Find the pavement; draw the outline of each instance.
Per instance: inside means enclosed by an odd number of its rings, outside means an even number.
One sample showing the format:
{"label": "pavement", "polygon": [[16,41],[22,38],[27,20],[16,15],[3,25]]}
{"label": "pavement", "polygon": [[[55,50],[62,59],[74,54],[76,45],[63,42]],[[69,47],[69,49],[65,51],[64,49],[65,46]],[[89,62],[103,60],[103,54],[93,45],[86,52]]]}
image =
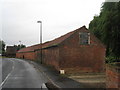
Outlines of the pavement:
{"label": "pavement", "polygon": [[83,74],[76,75],[72,75],[68,77],[70,78],[84,84],[85,87],[88,88],[105,88],[106,86],[106,77],[105,73],[86,73],[88,74],[83,73]]}
{"label": "pavement", "polygon": [[[2,82],[0,84],[0,89],[2,86],[3,90],[5,88],[41,88],[41,87],[43,84],[44,83],[48,82],[49,80],[44,76],[42,72],[38,71],[38,69],[37,69],[31,64],[26,61],[21,59],[9,58],[3,58],[2,61]],[[1,58],[0,61],[1,63]]]}
{"label": "pavement", "polygon": [[36,68],[46,76],[52,84],[54,84],[56,87],[61,88],[86,88],[82,86],[84,85],[83,84],[72,79],[68,78],[66,78],[68,77],[64,75],[60,75],[59,72],[57,72],[54,68],[41,64],[39,64],[33,61],[27,60],[25,61],[27,61],[32,64],[33,64],[35,68]]}
{"label": "pavement", "polygon": [[53,68],[54,67],[47,66],[43,64],[40,64],[39,62],[39,64],[33,61],[27,60],[25,61],[27,61],[32,64],[33,64],[35,68],[39,69],[49,80],[53,85],[56,85],[54,86],[61,89],[59,90],[64,89],[62,90],[67,89],[68,89],[72,90],[70,89],[74,90],[72,89],[83,90],[105,90],[105,74],[103,73],[90,73],[75,75],[76,76],[72,75],[67,76],[69,75],[64,75],[58,74],[60,73]]}

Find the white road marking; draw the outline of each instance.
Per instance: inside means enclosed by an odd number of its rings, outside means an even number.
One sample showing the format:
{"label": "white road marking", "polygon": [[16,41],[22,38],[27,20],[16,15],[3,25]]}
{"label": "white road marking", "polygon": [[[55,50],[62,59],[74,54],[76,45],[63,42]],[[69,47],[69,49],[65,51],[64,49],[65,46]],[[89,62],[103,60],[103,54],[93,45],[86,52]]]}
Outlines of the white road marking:
{"label": "white road marking", "polygon": [[4,80],[0,85],[0,87],[1,89],[3,85],[4,85],[8,78],[11,74],[14,68],[14,62],[15,61],[9,60],[12,61],[13,64],[11,72],[10,72]]}

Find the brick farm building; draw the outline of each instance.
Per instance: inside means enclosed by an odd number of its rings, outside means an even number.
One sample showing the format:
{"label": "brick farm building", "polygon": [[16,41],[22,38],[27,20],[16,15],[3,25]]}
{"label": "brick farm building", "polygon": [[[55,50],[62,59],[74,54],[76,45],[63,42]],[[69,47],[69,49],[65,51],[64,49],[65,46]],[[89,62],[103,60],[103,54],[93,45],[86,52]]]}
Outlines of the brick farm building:
{"label": "brick farm building", "polygon": [[46,64],[47,65],[53,66],[57,71],[63,70],[67,73],[82,72],[102,72],[104,71],[105,63],[105,52],[106,50],[104,45],[91,33],[90,32],[85,26],[82,27],[66,34],[58,38],[48,42],[42,44],[42,46],[39,44],[35,45],[25,48],[24,48],[20,50],[16,53],[16,57],[19,58],[27,59],[32,60],[36,60],[41,61],[41,48],[42,50],[42,63]]}
{"label": "brick farm building", "polygon": [[13,46],[8,46],[7,45],[6,50],[5,56],[10,57],[16,57],[17,47]]}

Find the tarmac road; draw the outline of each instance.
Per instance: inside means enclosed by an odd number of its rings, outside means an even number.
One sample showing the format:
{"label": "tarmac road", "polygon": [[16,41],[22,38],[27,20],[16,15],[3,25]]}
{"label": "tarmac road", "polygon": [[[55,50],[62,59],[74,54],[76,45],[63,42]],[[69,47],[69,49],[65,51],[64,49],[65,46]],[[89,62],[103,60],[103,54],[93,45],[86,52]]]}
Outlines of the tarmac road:
{"label": "tarmac road", "polygon": [[[2,82],[0,82],[0,87],[5,88],[41,88],[42,84],[47,82],[48,80],[42,73],[35,68],[34,67],[33,65],[28,63],[28,62],[25,61],[20,59],[10,58],[3,58],[2,61]],[[1,58],[0,60],[0,68],[1,66]],[[1,77],[1,73],[0,75]]]}

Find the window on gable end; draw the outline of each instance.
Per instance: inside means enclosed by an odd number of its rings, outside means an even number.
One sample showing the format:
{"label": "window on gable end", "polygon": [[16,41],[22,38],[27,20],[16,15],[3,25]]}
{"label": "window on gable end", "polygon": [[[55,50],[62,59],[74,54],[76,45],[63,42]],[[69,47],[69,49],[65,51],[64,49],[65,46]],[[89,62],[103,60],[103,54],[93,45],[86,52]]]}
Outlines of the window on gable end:
{"label": "window on gable end", "polygon": [[86,45],[90,44],[90,33],[86,32],[80,32],[79,35],[80,44],[82,45]]}

